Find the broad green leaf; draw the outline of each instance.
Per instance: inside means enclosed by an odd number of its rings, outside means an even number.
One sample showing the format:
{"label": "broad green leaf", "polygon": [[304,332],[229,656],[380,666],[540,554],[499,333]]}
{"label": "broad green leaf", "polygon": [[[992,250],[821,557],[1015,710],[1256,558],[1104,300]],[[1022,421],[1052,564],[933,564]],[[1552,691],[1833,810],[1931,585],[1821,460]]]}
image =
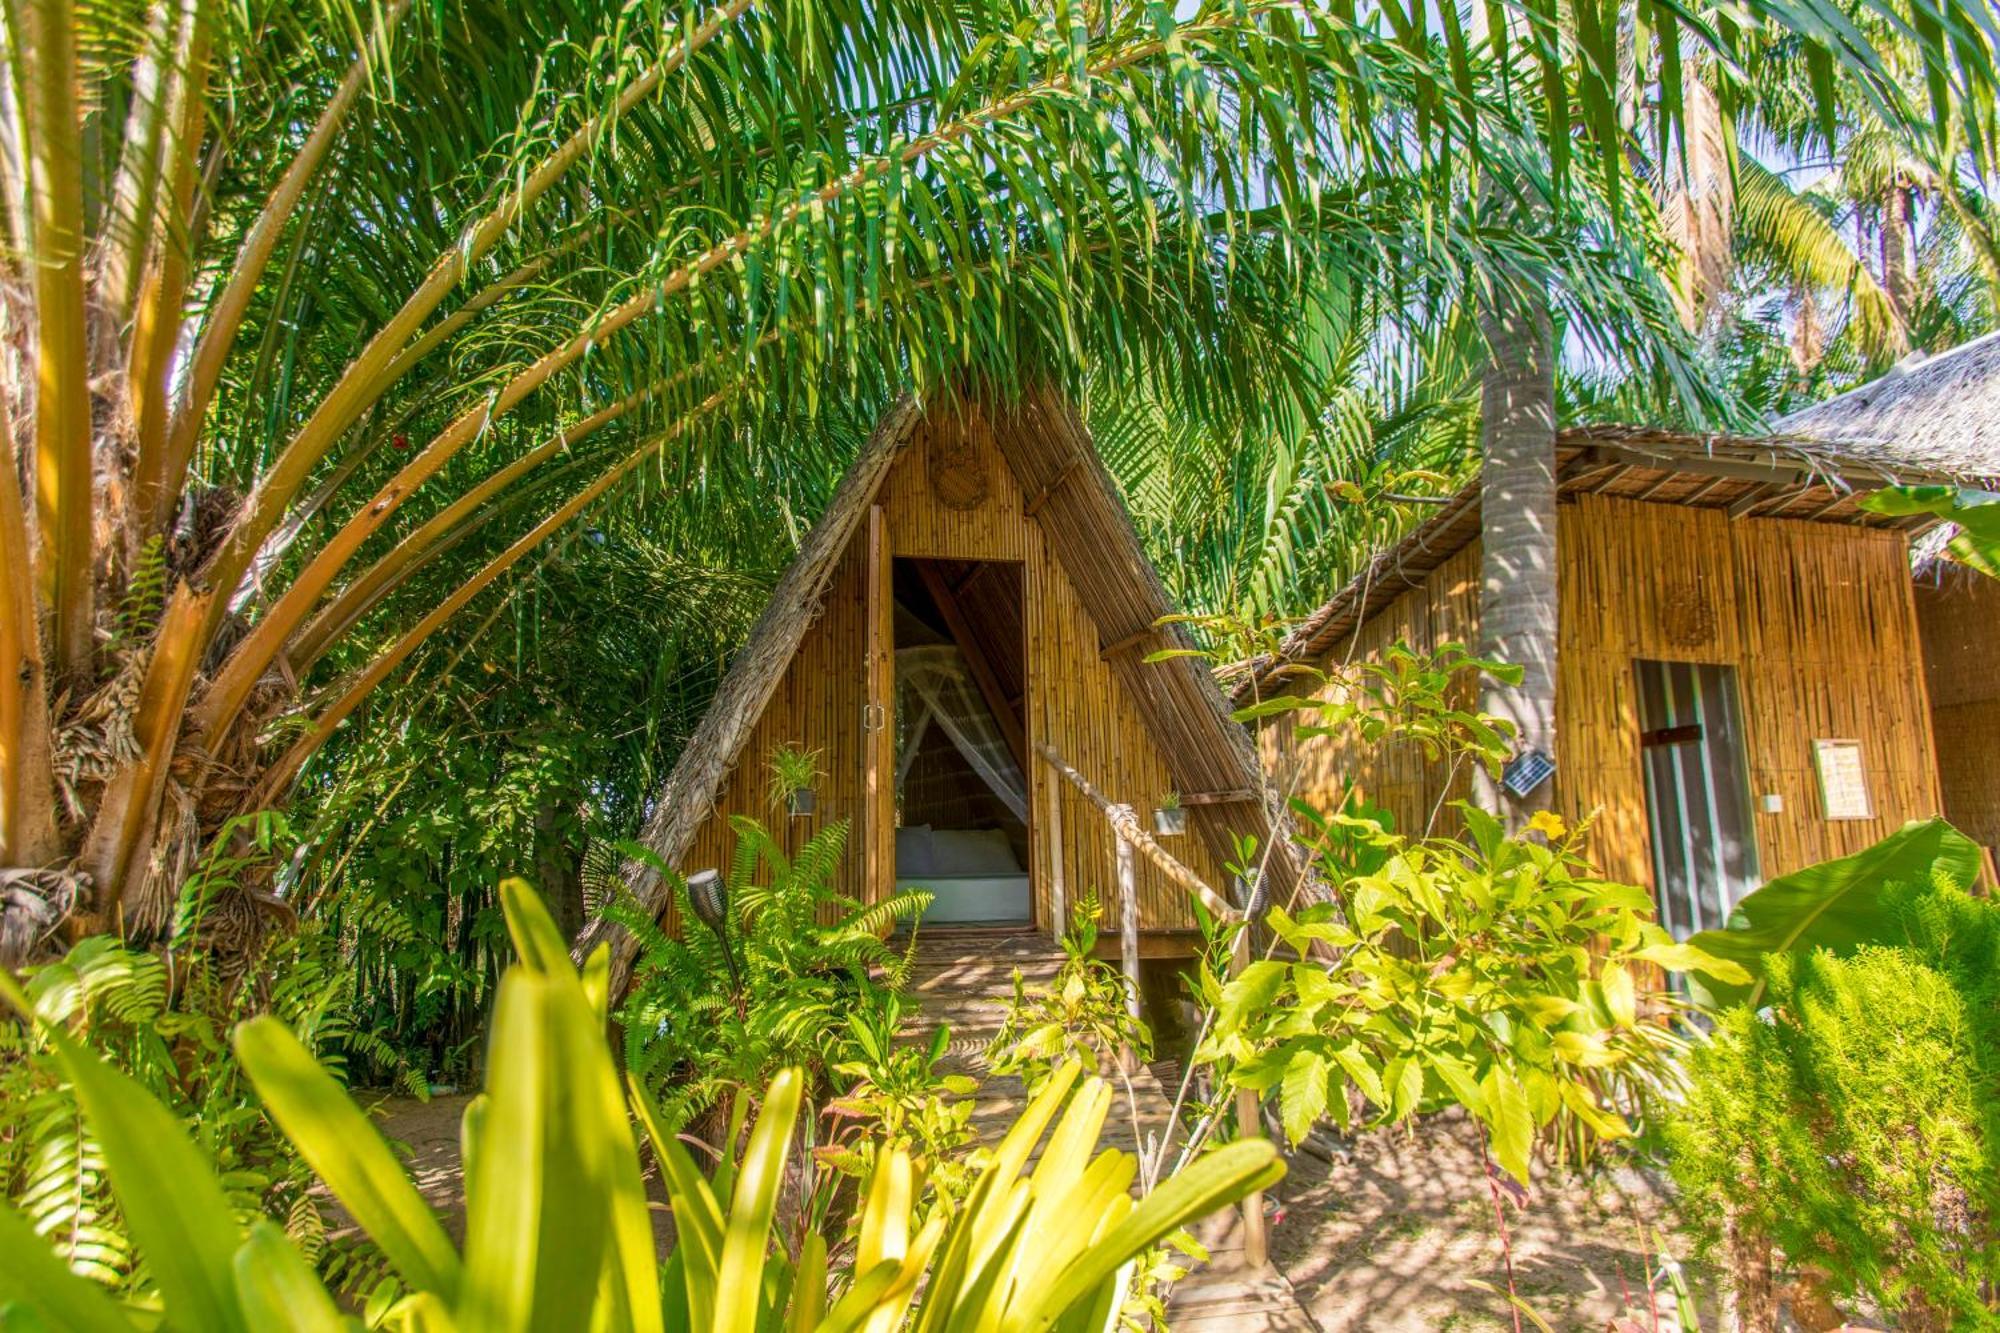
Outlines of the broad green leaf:
{"label": "broad green leaf", "polygon": [[1963,887],[1974,883],[1980,863],[1979,847],[1941,818],[1913,822],[1861,852],[1817,864],[1770,881],[1735,905],[1727,929],[1699,931],[1687,942],[1694,948],[1748,970],[1758,980],[1747,986],[1704,972],[1705,986],[1719,1003],[1759,1003],[1763,992],[1763,960],[1766,954],[1800,952],[1824,947],[1840,953],[1868,943],[1891,942],[1895,923],[1892,906],[1896,891],[1927,886],[1939,877]]}
{"label": "broad green leaf", "polygon": [[722,1330],[751,1330],[756,1327],[758,1299],[770,1230],[802,1093],[802,1076],[797,1069],[786,1069],[772,1081],[739,1168],[726,1228],[719,1271],[715,1326]]}
{"label": "broad green leaf", "polygon": [[462,1267],[445,1231],[377,1130],[347,1094],[281,1022],[266,1015],[242,1024],[235,1033],[235,1049],[267,1109],[308,1163],[412,1289],[434,1291],[448,1303],[455,1300]]}
{"label": "broad green leaf", "polygon": [[1069,1308],[1093,1295],[1126,1261],[1188,1223],[1276,1184],[1286,1173],[1273,1145],[1261,1138],[1234,1141],[1210,1153],[1161,1184],[1127,1216],[1066,1269],[1025,1273],[1028,1284],[1003,1326],[1006,1333],[1022,1333],[1049,1328]]}
{"label": "broad green leaf", "polygon": [[1559,1095],[1562,1101],[1573,1113],[1596,1133],[1607,1138],[1629,1137],[1631,1131],[1629,1125],[1617,1114],[1600,1106],[1589,1089],[1569,1079],[1558,1080]]}
{"label": "broad green leaf", "polygon": [[1223,1000],[1215,1019],[1217,1032],[1227,1033],[1241,1029],[1248,1018],[1265,1010],[1278,994],[1288,974],[1288,965],[1269,959],[1253,962],[1224,987]]}
{"label": "broad green leaf", "polygon": [[1526,1093],[1517,1079],[1505,1069],[1495,1065],[1481,1082],[1489,1115],[1487,1119],[1492,1155],[1496,1163],[1523,1184],[1529,1183],[1530,1165],[1534,1137],[1535,1119]]}
{"label": "broad green leaf", "polygon": [[234,1260],[238,1299],[246,1325],[255,1330],[283,1329],[290,1333],[337,1333],[354,1325],[344,1318],[315,1273],[281,1230],[270,1221],[255,1222]]}
{"label": "broad green leaf", "polygon": [[1630,971],[1619,963],[1611,962],[1604,966],[1600,979],[1607,1009],[1613,1021],[1620,1027],[1630,1028],[1636,1025],[1637,1017],[1636,985]]}
{"label": "broad green leaf", "polygon": [[610,1188],[599,1146],[589,1140],[607,1129],[576,1096],[572,1051],[602,1052],[602,1039],[575,973],[566,963],[560,970],[542,974],[524,966],[511,968],[502,980],[490,1038],[494,1055],[487,1085],[488,1104],[467,1185],[466,1265],[460,1297],[461,1322],[471,1327],[506,1330],[569,1328],[596,1291],[611,1220],[603,1202]]}
{"label": "broad green leaf", "polygon": [[181,1326],[224,1333],[245,1328],[235,1298],[233,1260],[241,1238],[232,1210],[205,1157],[188,1140],[179,1123],[138,1082],[108,1066],[59,1030],[45,1032],[73,1085],[83,1111],[102,1147],[114,1194],[123,1209],[135,1247],[144,1255],[169,1310]]}
{"label": "broad green leaf", "polygon": [[792,1302],[787,1324],[787,1333],[811,1333],[818,1326],[825,1311],[827,1256],[826,1242],[816,1229],[808,1229],[802,1240],[794,1278]]}
{"label": "broad green leaf", "polygon": [[508,878],[500,884],[500,895],[509,932],[522,965],[533,971],[551,975],[571,976],[575,973],[568,949],[539,892],[524,879]]}
{"label": "broad green leaf", "polygon": [[1286,1067],[1280,1086],[1280,1104],[1281,1118],[1290,1142],[1296,1145],[1325,1113],[1328,1099],[1329,1068],[1326,1059],[1316,1052],[1302,1049],[1294,1052]]}
{"label": "broad green leaf", "polygon": [[1929,513],[1957,524],[1960,530],[1949,544],[1950,553],[1961,562],[1989,577],[2000,578],[2000,496],[1987,492],[1944,486],[1883,487],[1860,500],[1861,507],[1881,514],[1902,516]]}
{"label": "broad green leaf", "polygon": [[1752,973],[1740,964],[1720,958],[1686,942],[1650,945],[1633,953],[1632,958],[1651,963],[1668,971],[1697,972],[1714,979],[1740,985],[1749,985],[1753,979]]}

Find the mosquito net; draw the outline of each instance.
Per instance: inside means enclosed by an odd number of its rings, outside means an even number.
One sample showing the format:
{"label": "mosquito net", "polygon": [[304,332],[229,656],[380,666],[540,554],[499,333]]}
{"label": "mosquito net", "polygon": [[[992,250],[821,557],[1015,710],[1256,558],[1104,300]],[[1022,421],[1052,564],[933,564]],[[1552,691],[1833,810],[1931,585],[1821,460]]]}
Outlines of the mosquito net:
{"label": "mosquito net", "polygon": [[899,648],[896,653],[896,681],[899,715],[908,722],[900,728],[897,778],[900,786],[932,726],[941,730],[973,771],[1019,821],[1026,821],[1028,811],[1025,779],[959,649],[950,643]]}

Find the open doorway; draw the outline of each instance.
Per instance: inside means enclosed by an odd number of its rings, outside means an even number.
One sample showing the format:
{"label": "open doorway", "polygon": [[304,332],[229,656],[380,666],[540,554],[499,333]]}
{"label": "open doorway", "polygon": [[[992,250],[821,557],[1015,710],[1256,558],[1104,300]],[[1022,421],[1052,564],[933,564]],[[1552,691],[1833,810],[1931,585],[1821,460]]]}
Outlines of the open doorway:
{"label": "open doorway", "polygon": [[1032,924],[1030,811],[1024,701],[1026,692],[1024,582],[1020,563],[899,558],[894,561],[896,883],[899,889],[922,888],[935,895],[924,921],[933,924]]}
{"label": "open doorway", "polygon": [[1758,870],[1743,736],[1734,669],[1726,666],[1643,660],[1635,662],[1639,691],[1642,759],[1659,921],[1677,938],[1724,925],[1734,904],[1758,885]]}

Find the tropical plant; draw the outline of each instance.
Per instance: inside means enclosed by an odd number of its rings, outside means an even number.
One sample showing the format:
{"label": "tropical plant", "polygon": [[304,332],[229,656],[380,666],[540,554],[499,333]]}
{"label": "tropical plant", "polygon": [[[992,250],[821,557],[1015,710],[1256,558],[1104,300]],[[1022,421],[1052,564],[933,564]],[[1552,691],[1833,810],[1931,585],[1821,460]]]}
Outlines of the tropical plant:
{"label": "tropical plant", "polygon": [[[0,674],[25,684],[0,698],[0,866],[48,871],[89,920],[154,934],[174,895],[162,872],[234,814],[270,804],[381,683],[514,566],[614,489],[744,477],[759,439],[797,440],[833,408],[866,419],[906,389],[977,380],[999,393],[1044,375],[1075,388],[1104,366],[1256,417],[1259,402],[1309,402],[1288,319],[1338,258],[1373,250],[1372,274],[1396,272],[1396,249],[1465,248],[1464,231],[1368,193],[1379,180],[1459,173],[1461,148],[1562,183],[1578,130],[1615,175],[1623,150],[1619,64],[1604,41],[1623,5],[1566,32],[1533,3],[1502,4],[1527,26],[1490,61],[1452,12],[1283,4],[1072,8],[721,4],[707,12],[562,0],[527,7],[469,0],[447,6],[36,0],[7,10],[5,366],[6,486],[0,486]],[[1992,36],[1973,0],[1862,1],[1911,28],[1940,118],[1989,144]],[[1919,117],[1833,0],[1750,0],[1748,12],[1800,32],[1904,123]],[[1743,26],[1645,4],[1641,22],[1669,72],[1684,44],[1741,56]],[[1525,169],[1521,119],[1491,84],[1550,88],[1535,115],[1553,172]],[[126,633],[99,633],[140,600]]]}
{"label": "tropical plant", "polygon": [[1337,884],[1334,899],[1290,914],[1274,906],[1266,921],[1287,956],[1259,959],[1216,989],[1211,970],[1204,1000],[1216,1013],[1196,1056],[1227,1083],[1275,1093],[1285,1130],[1296,1141],[1325,1115],[1340,1125],[1393,1123],[1443,1105],[1460,1104],[1476,1119],[1496,1165],[1526,1183],[1537,1141],[1550,1143],[1559,1159],[1582,1160],[1595,1143],[1625,1138],[1647,1104],[1671,1082],[1683,1039],[1649,1015],[1672,1007],[1672,999],[1643,985],[1655,967],[1684,968],[1699,957],[1652,922],[1648,893],[1591,876],[1580,854],[1581,834],[1544,813],[1527,836],[1507,836],[1492,817],[1466,804],[1469,839],[1406,839],[1307,809],[1299,811],[1309,837],[1357,835],[1387,854],[1380,868]]}
{"label": "tropical plant", "polygon": [[899,993],[891,991],[878,1009],[864,1008],[850,1016],[848,1024],[856,1058],[834,1065],[832,1073],[846,1081],[846,1090],[826,1103],[826,1114],[834,1123],[833,1141],[815,1150],[820,1161],[857,1182],[870,1178],[885,1151],[898,1150],[908,1154],[926,1189],[949,1201],[964,1199],[984,1162],[971,1121],[978,1084],[972,1077],[940,1071],[950,1044],[950,1028],[939,1024],[927,1042],[903,1039],[909,1014]]}
{"label": "tropical plant", "polygon": [[244,867],[243,859],[216,851],[187,876],[174,944],[164,955],[129,949],[113,936],[87,937],[53,962],[25,970],[20,981],[34,1023],[0,1027],[0,1193],[72,1270],[113,1291],[135,1295],[150,1290],[153,1277],[133,1249],[133,1237],[107,1176],[105,1154],[49,1030],[81,1043],[152,1096],[212,1164],[232,1209],[242,1218],[268,1217],[282,1226],[324,1270],[344,1281],[368,1272],[368,1256],[329,1241],[319,1210],[309,1195],[310,1175],[254,1097],[226,1037],[232,1025],[255,1014],[272,1014],[289,1025],[330,1071],[343,1076],[349,1059],[364,1054],[419,1096],[426,1091],[374,1034],[351,1023],[353,975],[330,933],[316,926],[264,935],[249,954],[233,951],[220,958],[199,946],[202,902]]}
{"label": "tropical plant", "polygon": [[849,1018],[885,1013],[902,984],[910,955],[896,953],[882,939],[898,921],[914,921],[931,901],[928,893],[910,890],[866,906],[838,893],[833,886],[846,844],[846,822],[829,823],[791,857],[757,820],[738,815],[729,821],[736,840],[727,886],[728,913],[720,937],[699,924],[684,878],[655,863],[672,887],[679,931],[663,927],[629,899],[616,900],[605,912],[641,942],[633,982],[616,1015],[625,1033],[625,1063],[634,1076],[660,1090],[660,1103],[673,1129],[721,1103],[734,1088],[763,1086],[781,1068],[800,1068],[816,1093],[831,1070],[865,1057]]}
{"label": "tropical plant", "polygon": [[1938,885],[1964,887],[1975,882],[1980,866],[1980,847],[1941,818],[1912,822],[1861,852],[1819,863],[1771,880],[1733,906],[1726,927],[1698,932],[1688,942],[1705,957],[1730,963],[1729,975],[1714,974],[1698,963],[1693,969],[1713,1005],[1743,1004],[1754,1010],[1762,1004],[1773,960],[1827,949],[1839,955],[1867,945],[1891,942],[1902,933],[1900,900],[1912,889]]}
{"label": "tropical plant", "polygon": [[[1276,1181],[1283,1171],[1267,1143],[1222,1148],[1136,1205],[1126,1191],[1135,1165],[1116,1150],[1091,1157],[1109,1090],[1069,1069],[1029,1104],[962,1207],[925,1218],[912,1215],[912,1162],[891,1152],[869,1184],[848,1262],[831,1271],[824,1242],[810,1238],[796,1255],[773,1249],[769,1234],[805,1080],[794,1070],[773,1079],[740,1160],[733,1152],[705,1179],[635,1083],[635,1103],[662,1168],[679,1236],[666,1261],[657,1260],[633,1130],[603,1036],[609,957],[600,949],[580,976],[535,892],[514,880],[502,890],[520,961],[501,983],[491,1081],[466,1120],[468,1222],[464,1250],[455,1248],[374,1127],[280,1021],[260,1018],[238,1029],[234,1045],[274,1117],[333,1192],[378,1242],[407,1289],[377,1326],[413,1330],[577,1327],[752,1333],[753,1329],[940,1329],[983,1320],[1002,1331],[1102,1327],[1114,1313],[1127,1266],[1136,1254],[1183,1223]],[[151,1308],[124,1307],[64,1267],[11,1207],[0,1212],[0,1308],[46,1327],[112,1329],[161,1326],[214,1331],[361,1327],[345,1315],[283,1232],[269,1223],[240,1224],[206,1160],[154,1098],[61,1031],[46,1032],[104,1148],[108,1172],[161,1297]],[[26,1013],[28,998],[8,979],[0,992]],[[1056,1127],[1032,1172],[1022,1172],[1052,1121]]]}
{"label": "tropical plant", "polygon": [[1874,512],[1893,515],[1928,513],[1950,521],[1956,528],[1946,547],[1948,553],[1959,562],[1990,577],[2000,578],[2000,497],[1987,492],[1941,486],[1885,487],[1863,498],[1860,505]]}
{"label": "tropical plant", "polygon": [[1060,941],[1064,958],[1054,979],[1045,986],[1032,985],[1015,969],[1012,998],[988,1050],[988,1064],[995,1074],[1020,1076],[1031,1089],[1038,1087],[1071,1062],[1102,1070],[1147,1060],[1153,1051],[1151,1030],[1135,1013],[1125,977],[1116,968],[1095,956],[1101,904],[1094,894],[1085,893],[1072,904],[1069,928]]}
{"label": "tropical plant", "polygon": [[1684,1211],[1707,1247],[1727,1249],[1743,1328],[1773,1329],[1772,1248],[1835,1296],[1867,1295],[1903,1327],[1917,1330],[1988,1327],[2000,1312],[2000,1227],[2000,908],[1952,886],[1917,883],[1870,894],[1881,940],[1838,954],[1827,948],[1773,954],[1764,964],[1764,992],[1719,1014],[1713,1036],[1694,1048],[1687,1097],[1668,1117],[1666,1140]]}
{"label": "tropical plant", "polygon": [[769,785],[769,801],[772,810],[782,814],[791,809],[801,793],[810,793],[818,779],[824,775],[821,766],[822,751],[818,749],[807,750],[793,745],[781,745],[773,748],[767,763],[770,774]]}
{"label": "tropical plant", "polygon": [[[1630,1136],[1633,1118],[1671,1082],[1682,1041],[1659,1017],[1677,1003],[1645,985],[1658,968],[1684,969],[1694,962],[1747,981],[1741,968],[1677,943],[1653,921],[1650,894],[1594,876],[1582,855],[1587,830],[1541,810],[1516,834],[1470,802],[1453,804],[1463,835],[1433,834],[1442,807],[1415,833],[1396,831],[1351,783],[1323,808],[1292,798],[1291,810],[1323,889],[1308,906],[1269,904],[1259,922],[1205,923],[1206,950],[1192,980],[1205,1016],[1191,1065],[1212,1073],[1208,1101],[1188,1142],[1198,1146],[1236,1089],[1275,1095],[1285,1132],[1296,1142],[1327,1116],[1340,1126],[1392,1123],[1452,1104],[1470,1112],[1496,1165],[1525,1183],[1537,1143],[1548,1143],[1559,1160],[1582,1160],[1601,1143]],[[1286,665],[1234,715],[1246,724],[1286,719],[1298,738],[1338,737],[1362,754],[1407,744],[1451,772],[1497,769],[1512,731],[1506,722],[1467,705],[1471,673],[1515,675],[1510,669],[1447,644],[1429,658],[1398,644],[1375,660],[1337,666]],[[1280,624],[1215,616],[1203,621],[1215,659],[1270,663]],[[1270,946],[1253,959],[1247,931],[1268,929]]]}

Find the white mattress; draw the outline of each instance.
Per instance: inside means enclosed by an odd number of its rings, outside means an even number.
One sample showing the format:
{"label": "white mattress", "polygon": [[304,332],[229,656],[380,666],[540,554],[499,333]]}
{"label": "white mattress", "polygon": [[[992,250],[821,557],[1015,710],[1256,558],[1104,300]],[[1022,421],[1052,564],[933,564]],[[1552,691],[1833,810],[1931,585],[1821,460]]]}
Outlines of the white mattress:
{"label": "white mattress", "polygon": [[1029,922],[1032,918],[1029,875],[1023,873],[998,875],[897,875],[897,890],[921,889],[933,893],[933,901],[924,913],[923,922],[931,924],[986,922]]}

